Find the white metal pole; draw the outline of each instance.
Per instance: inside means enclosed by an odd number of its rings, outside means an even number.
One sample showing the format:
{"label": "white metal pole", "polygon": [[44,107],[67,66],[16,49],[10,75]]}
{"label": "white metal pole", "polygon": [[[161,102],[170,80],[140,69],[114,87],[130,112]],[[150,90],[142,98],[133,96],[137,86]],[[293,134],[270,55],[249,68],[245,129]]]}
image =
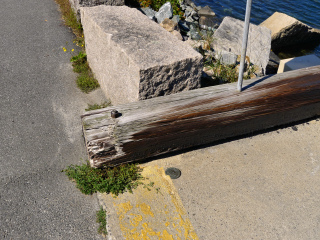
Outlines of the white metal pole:
{"label": "white metal pole", "polygon": [[246,54],[248,37],[249,30],[250,18],[251,10],[252,0],[247,0],[246,10],[245,19],[244,31],[243,38],[241,56],[240,65],[238,81],[237,89],[240,93],[242,91],[242,87],[243,77],[244,66]]}

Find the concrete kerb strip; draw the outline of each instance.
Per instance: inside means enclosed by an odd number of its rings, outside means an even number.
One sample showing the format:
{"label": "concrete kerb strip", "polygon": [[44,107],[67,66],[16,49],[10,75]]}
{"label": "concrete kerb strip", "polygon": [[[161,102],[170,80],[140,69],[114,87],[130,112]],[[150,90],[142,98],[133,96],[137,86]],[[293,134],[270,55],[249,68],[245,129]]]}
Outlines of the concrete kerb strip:
{"label": "concrete kerb strip", "polygon": [[169,176],[165,175],[163,168],[159,168],[155,166],[145,166],[141,175],[145,176],[144,184],[154,183],[153,187],[147,188],[143,184],[133,191],[133,194],[127,192],[117,197],[110,195],[99,193],[97,195],[100,203],[107,213],[107,226],[108,234],[107,238],[110,240],[125,239],[156,239],[188,239],[197,240],[198,238],[185,210],[178,194]]}

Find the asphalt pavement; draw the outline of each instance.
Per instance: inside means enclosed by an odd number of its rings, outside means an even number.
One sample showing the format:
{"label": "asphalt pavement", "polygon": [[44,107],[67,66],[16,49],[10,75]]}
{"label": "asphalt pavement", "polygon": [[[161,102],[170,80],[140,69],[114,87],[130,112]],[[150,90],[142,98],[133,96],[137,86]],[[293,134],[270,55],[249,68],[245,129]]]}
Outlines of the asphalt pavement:
{"label": "asphalt pavement", "polygon": [[[0,239],[101,239],[97,232],[96,212],[99,208],[96,196],[84,196],[65,175],[61,170],[72,164],[82,164],[86,158],[84,143],[82,135],[80,117],[88,103],[99,103],[104,99],[100,89],[92,94],[83,94],[75,85],[76,74],[72,72],[72,67],[69,61],[71,53],[73,36],[71,32],[63,23],[57,4],[52,0],[2,0],[0,10],[0,85],[0,165]],[[62,51],[63,46],[67,48],[67,52]]]}

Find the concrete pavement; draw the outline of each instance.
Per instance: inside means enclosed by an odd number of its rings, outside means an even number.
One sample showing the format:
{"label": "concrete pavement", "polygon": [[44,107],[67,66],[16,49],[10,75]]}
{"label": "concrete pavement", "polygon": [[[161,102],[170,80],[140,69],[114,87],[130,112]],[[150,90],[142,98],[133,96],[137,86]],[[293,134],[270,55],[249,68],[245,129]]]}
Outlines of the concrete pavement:
{"label": "concrete pavement", "polygon": [[63,25],[58,7],[53,0],[3,0],[0,6],[0,57],[0,100],[0,167],[0,239],[102,239],[97,233],[97,224],[95,220],[95,213],[99,208],[96,196],[84,196],[61,171],[68,165],[82,163],[86,157],[81,128],[80,117],[88,103],[100,103],[103,98],[101,90],[89,95],[82,93],[77,89],[75,81],[76,76],[72,71],[72,67],[69,61],[70,53],[63,52],[62,47],[73,48],[72,44],[73,34]]}
{"label": "concrete pavement", "polygon": [[[224,239],[260,239],[299,240],[303,239],[314,240],[320,239],[320,118],[307,122],[239,139],[201,148],[183,153],[165,157],[143,164],[147,171],[143,174],[156,184],[150,192],[141,187],[132,194],[128,193],[116,198],[102,194],[97,195],[108,213],[108,226],[110,230],[109,240],[128,239],[199,239],[203,240]],[[171,180],[158,174],[157,178],[150,176],[150,172],[162,172],[169,167],[175,167],[181,170],[182,174],[180,178]],[[179,207],[169,207],[173,203],[180,202]],[[159,203],[160,198],[165,202]],[[159,192],[154,189],[160,187]]]}

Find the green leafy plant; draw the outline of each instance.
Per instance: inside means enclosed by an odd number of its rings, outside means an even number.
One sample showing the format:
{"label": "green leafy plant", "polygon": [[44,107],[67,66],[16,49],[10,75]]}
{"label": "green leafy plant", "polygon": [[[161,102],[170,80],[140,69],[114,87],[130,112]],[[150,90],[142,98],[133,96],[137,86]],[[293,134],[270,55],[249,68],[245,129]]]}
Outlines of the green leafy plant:
{"label": "green leafy plant", "polygon": [[208,65],[208,67],[212,70],[213,74],[213,75],[219,82],[226,83],[236,82],[238,78],[237,71],[235,67],[235,65],[226,65],[221,62],[220,59],[217,59],[217,60]]}
{"label": "green leafy plant", "polygon": [[84,72],[79,75],[77,79],[77,85],[83,92],[88,93],[98,88],[99,86],[99,85],[98,81],[94,78],[93,74],[88,72]]}
{"label": "green leafy plant", "polygon": [[106,229],[106,223],[107,225],[106,216],[106,210],[105,212],[101,206],[100,209],[100,210],[96,212],[96,222],[99,223],[98,233],[100,234],[107,235],[108,233]]}
{"label": "green leafy plant", "polygon": [[75,181],[77,187],[82,193],[87,194],[92,194],[96,192],[107,193],[112,193],[117,196],[117,195],[126,191],[132,192],[132,190],[136,188],[141,184],[144,184],[140,180],[144,179],[141,174],[142,169],[135,164],[126,164],[114,167],[109,167],[101,169],[92,168],[87,163],[82,165],[72,165],[66,168],[63,172],[65,172],[69,179]]}
{"label": "green leafy plant", "polygon": [[[72,62],[73,67],[73,71],[79,73],[77,80],[77,85],[83,92],[88,93],[94,90],[99,87],[99,84],[91,70],[87,61],[85,50],[84,38],[83,29],[81,24],[78,20],[75,13],[72,8],[70,4],[69,0],[56,0],[60,8],[61,13],[65,23],[65,25],[71,28],[76,37],[73,42],[83,50],[76,55],[71,57],[70,61]],[[63,48],[63,52],[67,52],[67,48]],[[70,50],[73,52],[75,49]]]}
{"label": "green leafy plant", "polygon": [[85,111],[89,111],[98,109],[105,108],[111,105],[111,102],[110,101],[106,101],[100,104],[88,104],[88,108],[85,109]]}
{"label": "green leafy plant", "polygon": [[158,11],[162,5],[166,3],[166,2],[170,2],[172,6],[173,11],[173,15],[178,15],[181,17],[183,17],[184,14],[181,9],[180,6],[179,0],[138,0],[139,3],[141,7],[151,7],[153,10]]}
{"label": "green leafy plant", "polygon": [[79,75],[77,78],[77,84],[80,89],[84,92],[87,93],[99,87],[99,83],[98,82],[95,78],[91,70],[87,61],[87,54],[81,51],[76,55],[71,57],[70,61],[72,62],[73,70],[75,72],[79,73]]}
{"label": "green leafy plant", "polygon": [[83,29],[81,24],[78,20],[74,11],[72,8],[70,3],[69,0],[55,0],[56,2],[59,6],[59,8],[62,14],[62,18],[64,19],[65,25],[71,28],[73,32],[76,36],[76,38],[74,41],[78,46],[83,47],[84,47],[84,42]]}

